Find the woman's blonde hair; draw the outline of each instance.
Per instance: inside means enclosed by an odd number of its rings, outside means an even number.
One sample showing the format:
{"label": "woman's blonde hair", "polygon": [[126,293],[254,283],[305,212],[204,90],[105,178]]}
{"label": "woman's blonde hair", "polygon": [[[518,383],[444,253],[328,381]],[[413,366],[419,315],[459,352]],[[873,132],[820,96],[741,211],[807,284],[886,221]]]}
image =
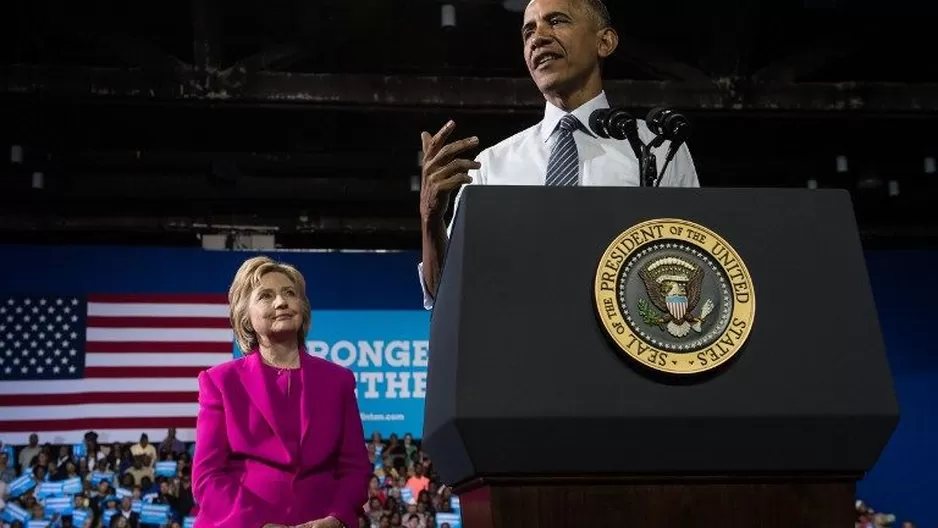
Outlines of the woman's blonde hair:
{"label": "woman's blonde hair", "polygon": [[288,264],[277,262],[267,257],[260,256],[246,260],[237,271],[230,287],[228,296],[229,304],[230,321],[238,344],[243,354],[249,354],[258,344],[258,338],[251,324],[248,308],[251,296],[263,276],[269,273],[281,273],[288,277],[296,289],[296,294],[300,302],[301,320],[301,327],[298,331],[297,342],[301,347],[305,340],[311,325],[311,314],[310,303],[306,293],[306,283],[302,274],[294,267]]}

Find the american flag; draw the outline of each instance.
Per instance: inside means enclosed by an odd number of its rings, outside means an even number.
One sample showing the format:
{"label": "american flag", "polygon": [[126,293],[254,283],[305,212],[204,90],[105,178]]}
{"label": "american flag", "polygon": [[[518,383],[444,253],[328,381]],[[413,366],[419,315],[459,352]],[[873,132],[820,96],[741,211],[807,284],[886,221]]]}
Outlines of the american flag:
{"label": "american flag", "polygon": [[174,427],[180,440],[193,440],[197,405],[197,376],[200,371],[233,358],[233,333],[229,325],[227,301],[225,295],[120,295],[98,294],[49,296],[0,296],[0,416],[0,439],[11,444],[26,444],[30,433],[38,433],[41,442],[63,443],[80,442],[85,432],[93,430],[99,434],[99,442],[136,441],[144,431],[156,442],[164,438],[167,428]]}

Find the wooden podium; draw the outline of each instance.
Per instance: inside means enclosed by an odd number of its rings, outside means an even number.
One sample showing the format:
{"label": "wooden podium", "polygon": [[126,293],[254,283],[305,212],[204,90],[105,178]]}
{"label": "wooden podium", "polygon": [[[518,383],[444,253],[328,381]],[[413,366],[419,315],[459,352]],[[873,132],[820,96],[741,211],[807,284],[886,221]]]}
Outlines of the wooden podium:
{"label": "wooden podium", "polygon": [[827,477],[822,478],[721,477],[627,478],[582,477],[514,479],[510,477],[471,481],[453,491],[460,497],[464,526],[468,528],[499,527],[503,526],[556,528],[582,526],[685,527],[732,527],[789,528],[793,526],[852,527],[857,517],[854,507],[854,477]]}
{"label": "wooden podium", "polygon": [[431,322],[428,382],[423,444],[442,480],[459,496],[464,528],[654,527],[658,528],[853,527],[855,482],[874,464],[898,422],[898,410],[849,196],[839,191],[797,190],[502,187],[468,187],[458,209]]}

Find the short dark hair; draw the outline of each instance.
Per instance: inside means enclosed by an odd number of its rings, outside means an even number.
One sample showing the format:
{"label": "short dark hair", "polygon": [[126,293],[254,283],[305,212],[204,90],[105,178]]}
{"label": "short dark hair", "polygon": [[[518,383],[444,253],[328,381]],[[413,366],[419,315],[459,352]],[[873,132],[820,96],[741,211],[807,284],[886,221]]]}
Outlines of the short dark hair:
{"label": "short dark hair", "polygon": [[603,0],[584,0],[584,4],[601,28],[612,27],[612,22],[611,17],[607,7]]}

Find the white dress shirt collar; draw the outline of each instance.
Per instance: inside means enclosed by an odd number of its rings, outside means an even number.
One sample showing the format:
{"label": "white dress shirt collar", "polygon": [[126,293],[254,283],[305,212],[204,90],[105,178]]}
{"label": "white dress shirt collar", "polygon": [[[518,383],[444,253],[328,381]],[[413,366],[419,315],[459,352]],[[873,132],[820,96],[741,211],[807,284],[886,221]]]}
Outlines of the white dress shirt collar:
{"label": "white dress shirt collar", "polygon": [[582,130],[591,135],[595,135],[589,128],[589,118],[593,111],[602,108],[608,108],[609,106],[604,90],[600,94],[571,112],[567,112],[546,101],[544,117],[540,129],[540,137],[546,143],[558,125],[561,118],[569,113],[575,116],[583,126]]}

